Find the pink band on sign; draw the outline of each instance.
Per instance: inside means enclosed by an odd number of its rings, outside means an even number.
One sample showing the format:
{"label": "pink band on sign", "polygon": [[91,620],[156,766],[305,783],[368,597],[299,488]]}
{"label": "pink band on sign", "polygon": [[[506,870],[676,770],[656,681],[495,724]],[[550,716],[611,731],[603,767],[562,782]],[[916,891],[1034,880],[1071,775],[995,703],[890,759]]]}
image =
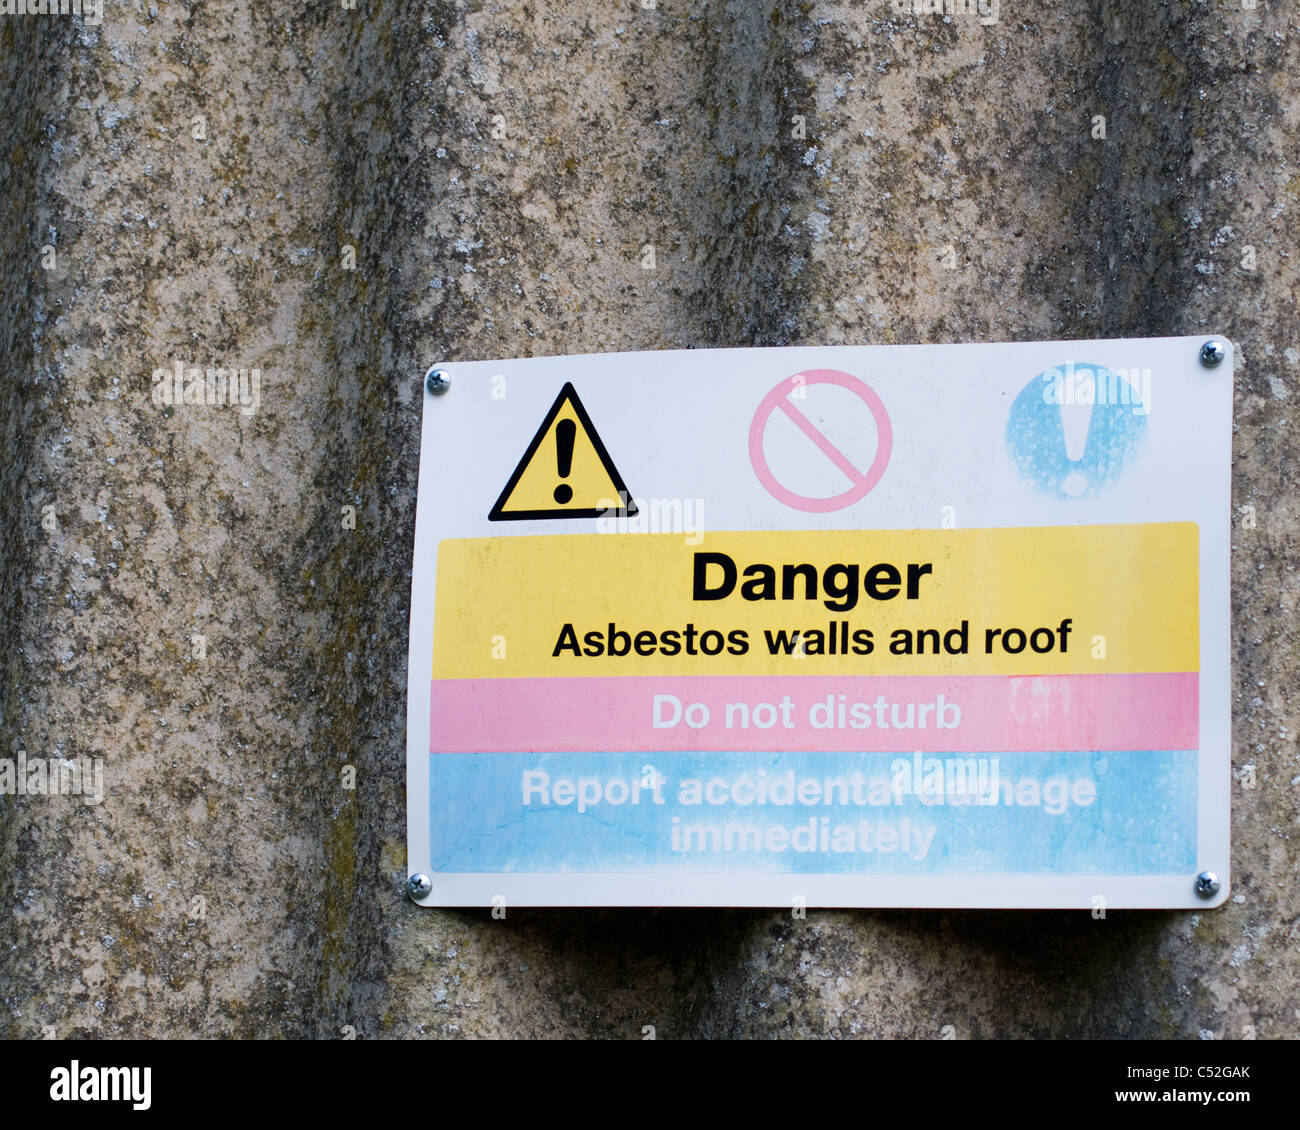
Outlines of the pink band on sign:
{"label": "pink band on sign", "polygon": [[1025,752],[1193,749],[1198,745],[1198,672],[1021,676],[655,676],[434,680],[431,689],[431,752],[512,752],[751,751],[865,752],[874,751]]}

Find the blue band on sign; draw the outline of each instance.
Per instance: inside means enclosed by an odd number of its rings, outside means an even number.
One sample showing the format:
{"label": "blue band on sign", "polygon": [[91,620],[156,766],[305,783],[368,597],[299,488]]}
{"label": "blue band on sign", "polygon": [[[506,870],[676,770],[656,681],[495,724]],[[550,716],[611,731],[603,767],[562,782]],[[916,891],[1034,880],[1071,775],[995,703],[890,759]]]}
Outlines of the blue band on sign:
{"label": "blue band on sign", "polygon": [[[611,872],[643,870],[935,875],[976,874],[1184,874],[1195,864],[1197,754],[1193,750],[955,755],[900,753],[843,754],[641,753],[593,757],[589,754],[439,754],[430,756],[431,860],[437,872]],[[476,803],[468,810],[456,799],[473,795]]]}

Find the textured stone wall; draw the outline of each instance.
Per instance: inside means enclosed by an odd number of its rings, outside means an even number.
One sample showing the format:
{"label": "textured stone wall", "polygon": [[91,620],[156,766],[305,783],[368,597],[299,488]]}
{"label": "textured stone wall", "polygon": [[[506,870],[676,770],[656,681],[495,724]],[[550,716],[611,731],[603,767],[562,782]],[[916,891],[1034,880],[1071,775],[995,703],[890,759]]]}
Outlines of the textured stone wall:
{"label": "textured stone wall", "polygon": [[[107,797],[97,806],[72,798],[0,797],[0,1036],[210,1036],[578,1036],[800,1036],[1013,1037],[1293,1037],[1299,1032],[1295,647],[1297,240],[1300,24],[1277,0],[1135,4],[1001,0],[997,21],[895,13],[891,2],[588,0],[260,5],[107,0],[103,20],[0,15],[3,260],[0,504],[0,755],[103,759]],[[1237,342],[1234,503],[1234,899],[1215,913],[1040,913],[661,911],[429,911],[405,902],[405,659],[422,374],[431,361],[691,346],[981,341],[1209,333]],[[262,370],[257,409],[153,403],[151,372],[177,363]]]}

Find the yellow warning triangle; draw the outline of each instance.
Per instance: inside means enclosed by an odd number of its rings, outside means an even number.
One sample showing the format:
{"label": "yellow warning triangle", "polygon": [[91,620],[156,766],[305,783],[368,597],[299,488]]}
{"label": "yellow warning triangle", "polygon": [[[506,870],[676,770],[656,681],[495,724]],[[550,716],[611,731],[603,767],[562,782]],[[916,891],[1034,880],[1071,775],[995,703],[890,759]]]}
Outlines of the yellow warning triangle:
{"label": "yellow warning triangle", "polygon": [[635,505],[571,383],[565,384],[488,516],[491,521],[553,519],[630,515],[637,513]]}

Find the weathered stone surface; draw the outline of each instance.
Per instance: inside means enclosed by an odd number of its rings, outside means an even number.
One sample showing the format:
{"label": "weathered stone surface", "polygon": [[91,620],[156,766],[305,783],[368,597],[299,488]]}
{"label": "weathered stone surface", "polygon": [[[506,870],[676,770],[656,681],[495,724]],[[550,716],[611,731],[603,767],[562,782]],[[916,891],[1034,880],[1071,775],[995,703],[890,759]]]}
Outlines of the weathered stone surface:
{"label": "weathered stone surface", "polygon": [[[1282,7],[1001,2],[998,23],[893,13],[893,3],[700,2],[367,4],[357,8],[108,3],[102,26],[56,17],[0,17],[7,111],[0,125],[5,293],[0,540],[3,755],[104,757],[106,800],[0,798],[0,1035],[165,1036],[485,1036],[726,1036],[1050,1036],[1293,1037],[1300,1031],[1296,828],[1295,491],[1286,457],[1295,441],[1298,30]],[[1237,341],[1234,521],[1252,506],[1258,525],[1234,533],[1235,765],[1253,767],[1255,789],[1234,785],[1234,901],[1211,913],[973,913],[676,911],[433,912],[403,902],[405,656],[422,372],[431,361],[658,347],[1030,339],[1197,333],[1213,329]],[[150,373],[175,362],[262,369],[259,407],[154,406]]]}

